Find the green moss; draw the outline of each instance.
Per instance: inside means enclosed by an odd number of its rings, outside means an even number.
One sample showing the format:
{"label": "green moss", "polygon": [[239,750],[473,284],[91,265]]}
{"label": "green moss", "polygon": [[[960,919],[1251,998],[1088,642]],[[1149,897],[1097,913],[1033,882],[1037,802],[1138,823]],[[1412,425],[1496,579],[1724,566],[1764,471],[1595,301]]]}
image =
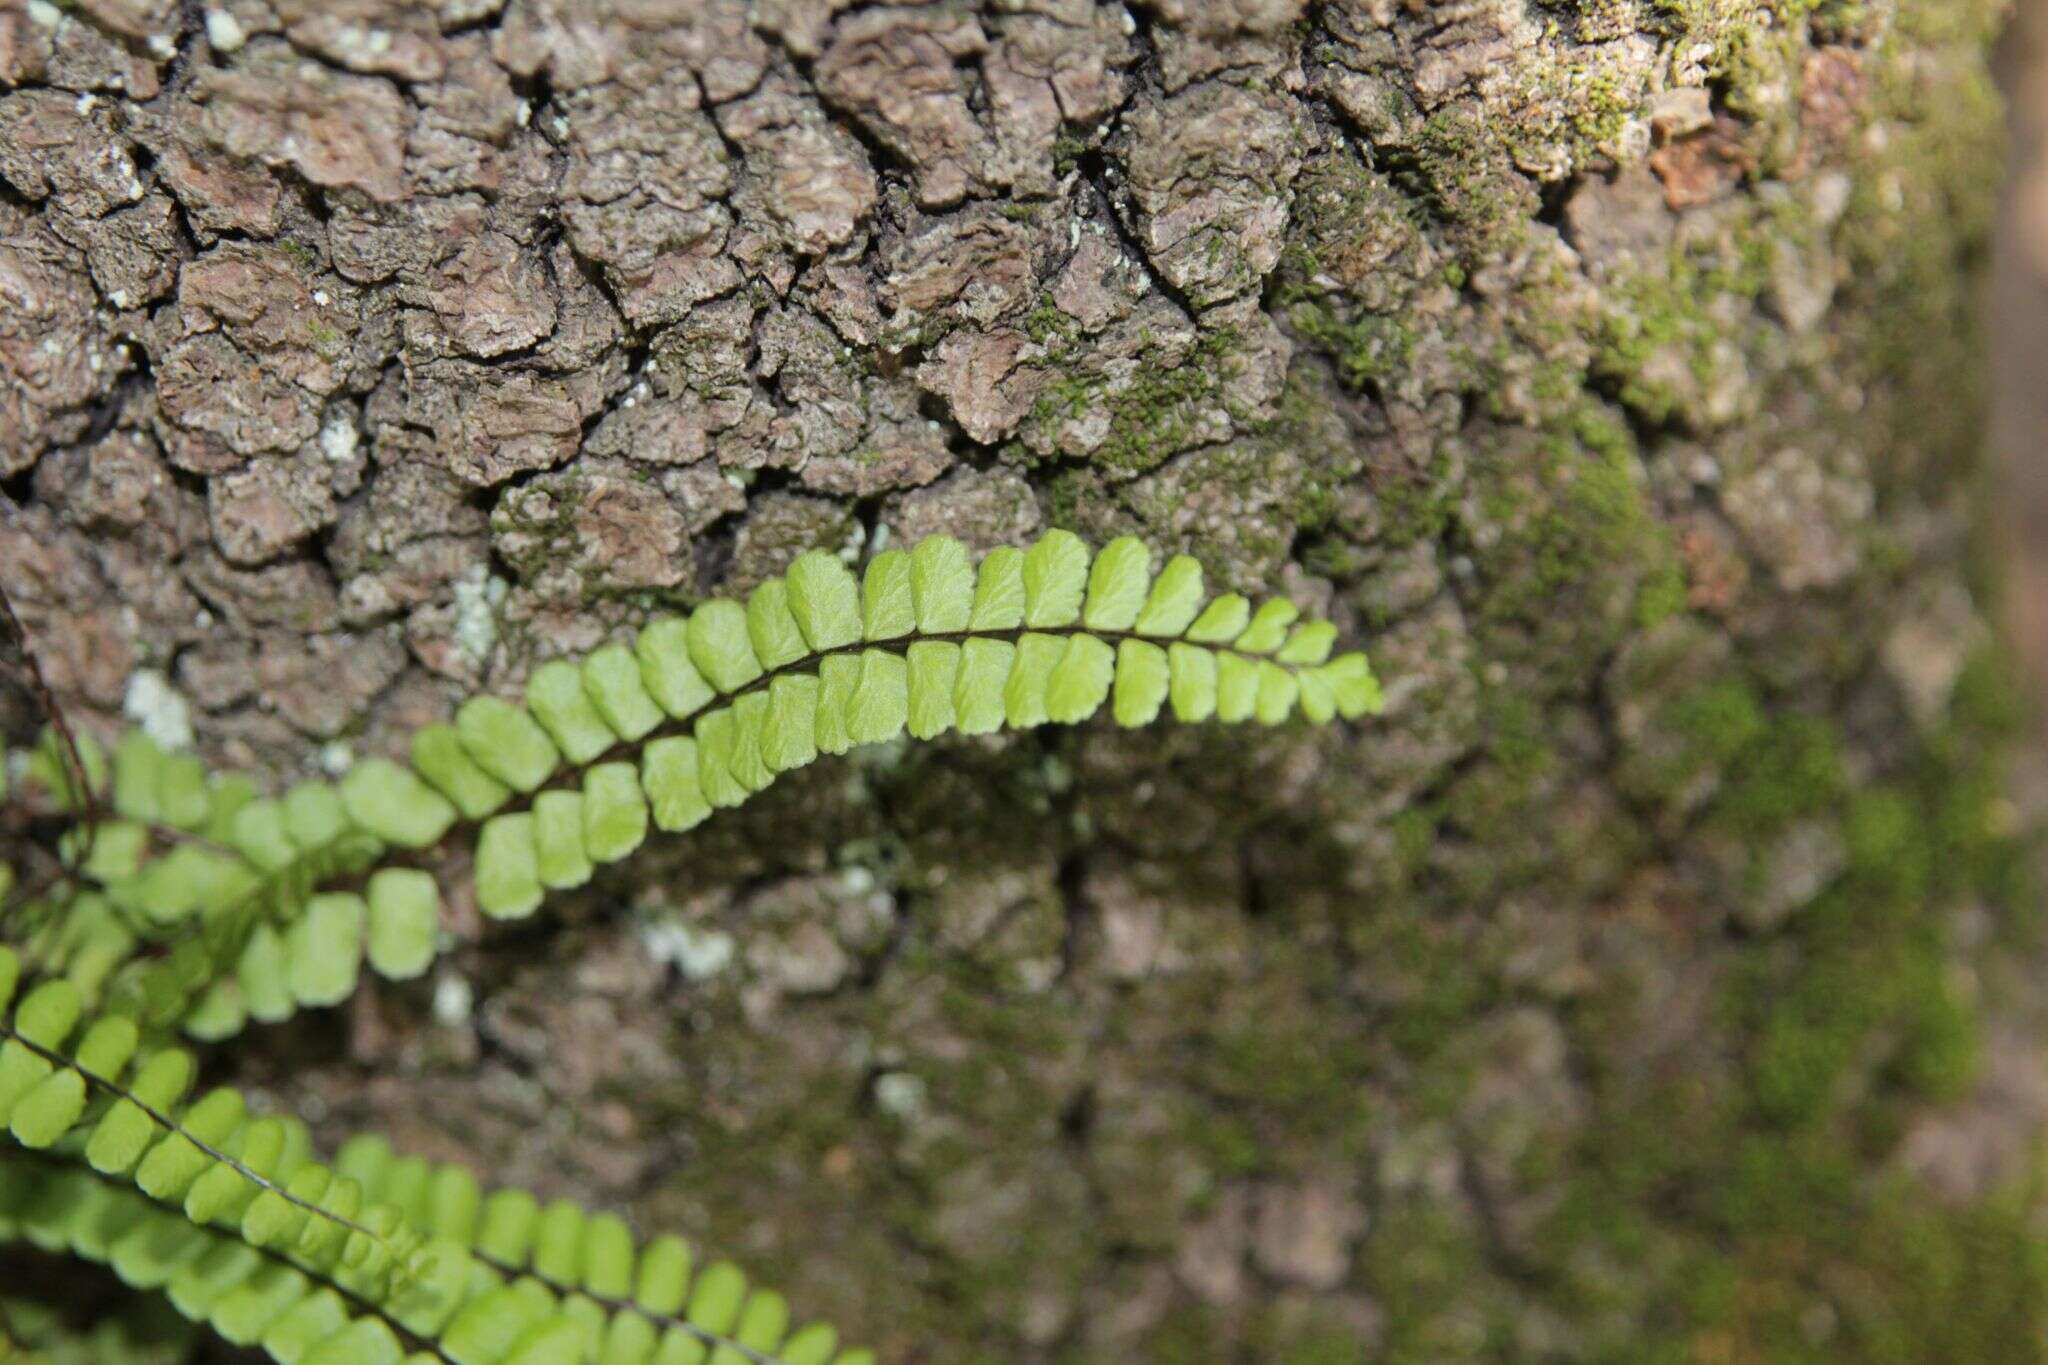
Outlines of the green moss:
{"label": "green moss", "polygon": [[1300,303],[1288,310],[1289,324],[1306,339],[1326,349],[1335,360],[1346,383],[1354,387],[1365,387],[1407,368],[1417,342],[1413,328],[1399,316],[1369,314],[1346,320],[1329,306]]}
{"label": "green moss", "polygon": [[1430,116],[1419,129],[1411,147],[1413,173],[1432,207],[1476,249],[1498,251],[1521,234],[1541,206],[1534,185],[1516,170],[1504,140],[1479,112],[1465,103],[1451,103]]}
{"label": "green moss", "polygon": [[1362,1255],[1363,1273],[1387,1313],[1380,1351],[1372,1358],[1393,1365],[1434,1365],[1438,1362],[1483,1359],[1506,1345],[1508,1312],[1500,1284],[1491,1272],[1478,1229],[1449,1217],[1437,1206],[1402,1200],[1380,1211],[1378,1224]]}
{"label": "green moss", "polygon": [[[1571,423],[1543,438],[1534,451],[1504,448],[1473,472],[1491,542],[1478,548],[1488,585],[1479,616],[1495,655],[1531,666],[1547,678],[1583,676],[1585,661],[1610,651],[1632,624],[1669,608],[1675,562],[1667,531],[1650,511],[1630,433],[1610,412],[1585,404]],[[1648,606],[1639,604],[1639,587],[1647,578],[1657,595]]]}
{"label": "green moss", "polygon": [[[1655,424],[1682,419],[1698,429],[1714,425],[1707,400],[1708,392],[1734,381],[1728,367],[1737,354],[1727,350],[1732,319],[1746,316],[1762,282],[1723,272],[1706,271],[1686,255],[1673,254],[1665,269],[1626,272],[1603,288],[1601,315],[1595,334],[1594,375],[1613,383],[1619,400]],[[1731,301],[1738,305],[1734,310],[1716,306]]]}
{"label": "green moss", "polygon": [[[1980,1204],[1941,1205],[1904,1177],[1872,1182],[1869,1171],[1895,1144],[1911,1106],[1962,1094],[1975,1076],[1982,1029],[1978,1008],[1955,993],[1940,923],[1924,914],[1927,877],[1946,839],[1932,813],[1957,788],[1979,792],[1972,804],[1980,831],[1992,820],[1988,790],[1976,777],[1993,751],[1938,735],[1912,785],[1875,788],[1848,803],[1850,872],[1792,924],[1792,954],[1766,938],[1744,946],[1725,975],[1716,1027],[1743,1042],[1740,1089],[1703,1077],[1672,1077],[1634,1093],[1610,1091],[1572,1166],[1572,1187],[1541,1239],[1547,1247],[1596,1246],[1618,1256],[1653,1257],[1671,1291],[1664,1328],[1631,1342],[1629,1359],[1897,1360],[2032,1358],[2048,1261],[2023,1215],[2027,1200],[2000,1195]],[[1835,746],[1822,726],[1778,720],[1746,743],[1745,778],[1729,799],[1753,815],[1809,810],[1841,799]],[[1602,1039],[1588,1063],[1597,1075],[1614,1041],[1610,1021],[1583,1035]],[[1993,1275],[1983,1296],[1963,1287],[1976,1272]],[[1743,718],[1721,728],[1726,742],[1754,726]],[[1814,1338],[1815,1312],[1823,1312],[1831,1336]],[[1740,716],[1749,706],[1717,704],[1713,709]]]}
{"label": "green moss", "polygon": [[1051,350],[1059,351],[1071,343],[1076,331],[1075,321],[1055,304],[1049,292],[1042,292],[1036,304],[1022,319],[1023,328],[1032,341]]}
{"label": "green moss", "polygon": [[1336,1311],[1284,1302],[1264,1305],[1256,1315],[1248,1334],[1251,1348],[1258,1360],[1274,1362],[1278,1365],[1356,1365],[1371,1343],[1359,1324]]}
{"label": "green moss", "polygon": [[1760,838],[1781,831],[1798,818],[1828,808],[1845,797],[1847,781],[1841,737],[1833,722],[1823,718],[1792,714],[1772,717],[1735,763],[1730,782],[1715,806],[1715,815],[1745,833]]}
{"label": "green moss", "polygon": [[1683,569],[1675,557],[1664,557],[1653,565],[1639,588],[1636,603],[1637,623],[1647,630],[1685,610],[1688,598],[1688,587]]}
{"label": "green moss", "polygon": [[1193,444],[1199,429],[1218,404],[1238,348],[1235,329],[1219,328],[1205,331],[1178,365],[1141,364],[1123,383],[1114,386],[1102,375],[1079,373],[1058,377],[1041,393],[1025,423],[1038,432],[1038,444],[1046,449],[1058,448],[1058,428],[1067,421],[1095,412],[1107,412],[1107,434],[1086,458],[1101,467],[1123,473],[1140,473],[1155,467]]}

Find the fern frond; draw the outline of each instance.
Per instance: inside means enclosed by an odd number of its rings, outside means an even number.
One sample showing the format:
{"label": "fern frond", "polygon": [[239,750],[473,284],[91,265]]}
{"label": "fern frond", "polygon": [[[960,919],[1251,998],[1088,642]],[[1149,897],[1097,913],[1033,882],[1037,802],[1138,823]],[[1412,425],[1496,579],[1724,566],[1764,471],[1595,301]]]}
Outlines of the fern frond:
{"label": "fern frond", "polygon": [[[484,695],[412,737],[409,764],[367,758],[337,783],[305,782],[273,801],[131,733],[115,748],[97,891],[121,925],[81,902],[83,919],[102,931],[31,952],[32,963],[94,985],[143,942],[173,937],[168,955],[127,964],[109,987],[115,1006],[211,1040],[348,996],[363,963],[392,978],[418,975],[433,956],[439,896],[425,875],[390,866],[358,890],[320,890],[364,875],[392,849],[425,849],[456,833],[473,840],[476,900],[489,917],[518,918],[636,850],[653,831],[684,831],[810,762],[863,744],[1083,722],[1107,706],[1116,725],[1140,728],[1168,713],[1183,723],[1355,719],[1380,709],[1380,689],[1362,652],[1331,657],[1338,632],[1282,598],[1255,605],[1236,593],[1209,598],[1198,562],[1175,555],[1154,576],[1152,551],[1129,536],[1092,555],[1077,536],[1056,529],[1025,550],[1003,546],[975,562],[959,542],[943,535],[878,555],[858,579],[832,554],[808,552],[741,602],[719,599],[648,624],[632,639],[534,669],[522,704]],[[125,856],[136,835],[164,825],[195,836],[151,857]],[[57,780],[56,749],[44,745],[46,780]]]}
{"label": "fern frond", "polygon": [[22,766],[50,809],[76,817],[55,882],[11,903],[14,945],[0,949],[0,1233],[105,1262],[133,1286],[164,1288],[177,1312],[283,1361],[655,1365],[872,1365],[822,1324],[791,1333],[787,1304],[724,1261],[701,1268],[679,1237],[637,1241],[620,1218],[506,1189],[484,1198],[468,1171],[396,1157],[380,1138],[357,1139],[323,1165],[296,1119],[255,1115],[232,1088],[188,1098],[197,1066],[160,1036],[173,1025],[204,1040],[348,997],[364,965],[394,979],[420,975],[437,950],[441,892],[429,875],[386,856],[472,838],[476,901],[487,916],[515,919],[637,849],[653,831],[683,831],[819,758],[865,744],[1087,721],[1106,707],[1116,724],[1356,719],[1380,709],[1380,689],[1362,652],[1331,657],[1338,632],[1285,601],[1207,595],[1198,563],[1178,555],[1153,572],[1153,553],[1128,536],[1094,554],[1073,534],[1054,530],[1026,549],[998,548],[977,562],[946,536],[876,555],[858,580],[835,556],[811,551],[741,601],[713,600],[592,653],[535,668],[522,703],[482,696],[413,736],[407,764],[372,757],[337,782],[304,782],[275,800],[131,733],[112,752],[46,741]]}
{"label": "fern frond", "polygon": [[[380,1138],[352,1141],[329,1167],[313,1159],[308,1131],[294,1119],[253,1115],[238,1092],[222,1087],[181,1105],[196,1072],[191,1057],[177,1049],[139,1053],[134,1022],[115,1014],[84,1023],[75,987],[59,979],[31,990],[0,1026],[0,1119],[18,1156],[0,1156],[0,1188],[34,1185],[45,1193],[14,1210],[17,1220],[44,1216],[39,1246],[65,1228],[63,1247],[91,1257],[79,1240],[114,1207],[146,1229],[126,1262],[109,1243],[107,1259],[131,1285],[167,1284],[177,1308],[244,1344],[259,1339],[251,1315],[286,1312],[320,1287],[335,1291],[356,1317],[320,1321],[353,1350],[381,1352],[405,1340],[457,1365],[486,1360],[713,1359],[752,1362],[863,1362],[863,1352],[835,1356],[837,1335],[817,1324],[792,1336],[781,1296],[749,1287],[738,1267],[718,1262],[694,1276],[688,1245],[670,1237],[639,1247],[616,1215],[591,1216],[564,1200],[542,1208],[524,1192],[502,1191],[483,1201],[467,1171],[396,1158]],[[213,1307],[268,1266],[267,1278],[228,1326],[212,1317]],[[484,1348],[502,1336],[521,1341],[529,1328],[552,1346],[501,1357]],[[666,1336],[699,1348],[665,1347],[662,1355],[635,1354],[635,1342],[655,1351]],[[13,956],[0,948],[0,981],[12,990]],[[54,1175],[40,1172],[30,1156],[46,1156]],[[178,1278],[189,1264],[197,1281]]]}
{"label": "fern frond", "polygon": [[839,1351],[836,1331],[819,1322],[791,1332],[786,1301],[774,1291],[750,1287],[739,1267],[721,1260],[697,1268],[695,1252],[684,1239],[668,1234],[640,1243],[617,1214],[589,1212],[561,1198],[544,1205],[523,1189],[500,1189],[485,1196],[467,1168],[396,1156],[382,1137],[367,1135],[352,1140],[336,1154],[336,1169],[358,1181],[368,1196],[397,1206],[416,1227],[461,1246],[508,1281],[505,1293],[456,1315],[447,1340],[466,1351],[475,1339],[505,1331],[505,1317],[526,1287],[538,1284],[563,1301],[594,1305],[605,1313],[598,1361],[637,1360],[658,1340],[671,1336],[699,1341],[720,1365],[779,1362],[783,1365],[873,1365],[867,1350]]}
{"label": "fern frond", "polygon": [[[251,1116],[239,1093],[223,1087],[181,1106],[197,1072],[192,1056],[178,1048],[144,1049],[132,1019],[113,1013],[84,1023],[78,991],[66,980],[44,981],[25,995],[0,1026],[0,1122],[14,1145],[29,1151],[61,1150],[104,1176],[128,1179],[150,1199],[180,1207],[193,1222],[234,1224],[254,1245],[276,1248],[289,1239],[317,1263],[345,1262],[368,1277],[405,1279],[420,1239],[403,1234],[402,1223],[362,1204],[361,1191],[310,1160],[310,1137],[296,1120]],[[18,962],[11,950],[0,948],[0,1011],[12,996]]]}
{"label": "fern frond", "polygon": [[[240,1027],[245,1013],[281,1019],[293,1006],[346,996],[355,979],[302,981],[307,998],[284,1008],[227,1008],[239,999],[219,992],[218,982],[256,947],[244,980],[255,979],[278,935],[300,933],[318,886],[362,873],[383,857],[387,843],[348,813],[344,790],[319,782],[302,783],[277,800],[259,798],[252,784],[238,775],[208,775],[192,755],[166,753],[139,732],[128,732],[116,746],[99,799],[105,817],[67,837],[64,852],[82,883],[23,907],[16,937],[35,976],[67,976],[92,1000],[106,992],[109,1005],[154,1026],[183,1022],[196,1037],[222,1037]],[[416,972],[417,951],[395,945],[418,927],[394,932],[393,911],[376,915],[381,946],[372,964]],[[288,988],[294,978],[280,971],[260,974],[265,985]],[[171,951],[141,958],[143,947],[168,942]]]}
{"label": "fern frond", "polygon": [[163,1291],[175,1311],[235,1344],[260,1347],[283,1365],[704,1365],[874,1365],[871,1351],[839,1349],[836,1334],[821,1324],[791,1332],[780,1295],[749,1289],[738,1269],[720,1262],[692,1276],[687,1247],[671,1239],[651,1243],[636,1269],[620,1241],[583,1278],[627,1277],[631,1287],[617,1297],[499,1267],[441,1235],[425,1244],[421,1278],[395,1292],[370,1284],[348,1265],[313,1266],[292,1252],[250,1244],[230,1228],[194,1222],[122,1183],[47,1157],[0,1150],[0,1242],[15,1240],[108,1266],[131,1288]]}
{"label": "fern frond", "polygon": [[492,697],[467,702],[450,731],[424,731],[412,750],[419,777],[446,798],[403,834],[437,837],[459,819],[483,823],[476,837],[477,898],[484,913],[501,919],[530,915],[549,891],[581,885],[598,865],[628,856],[651,830],[680,831],[761,791],[783,773],[862,744],[1088,720],[1107,704],[1119,726],[1145,726],[1169,709],[1178,720],[1281,723],[1298,712],[1315,723],[1376,713],[1381,695],[1363,653],[1330,658],[1337,632],[1281,598],[1254,607],[1235,593],[1207,600],[1198,563],[1177,556],[1155,577],[1143,542],[1123,537],[1093,556],[1071,532],[1051,531],[1026,551],[999,548],[974,565],[959,542],[941,536],[877,556],[859,581],[832,555],[810,551],[741,602],[712,600],[686,618],[657,619],[626,644],[536,670],[523,708]]}

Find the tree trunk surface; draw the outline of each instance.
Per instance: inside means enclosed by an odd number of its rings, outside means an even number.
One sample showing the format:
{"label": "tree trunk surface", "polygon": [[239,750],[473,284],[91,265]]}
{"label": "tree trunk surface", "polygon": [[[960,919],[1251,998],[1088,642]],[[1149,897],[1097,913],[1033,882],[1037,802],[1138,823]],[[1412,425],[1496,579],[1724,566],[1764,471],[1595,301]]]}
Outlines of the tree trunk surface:
{"label": "tree trunk surface", "polygon": [[829,0],[32,0],[0,9],[0,571],[61,701],[88,728],[130,718],[276,784],[341,767],[561,652],[586,650],[668,606],[743,591],[813,545],[862,553],[943,530],[984,549],[1057,525],[1198,555],[1222,587],[1289,594],[1368,648],[1388,690],[1385,717],[1330,733],[1083,729],[870,750],[810,769],[512,932],[486,931],[460,893],[437,973],[243,1041],[222,1068],[332,1137],[375,1126],[407,1149],[685,1232],[901,1362],[2035,1359],[2048,1315],[2034,1155],[2048,1104],[2029,831],[2048,783],[2020,761],[1985,539],[1977,266],[1988,257],[2001,135],[1991,0],[1041,0],[884,6]]}

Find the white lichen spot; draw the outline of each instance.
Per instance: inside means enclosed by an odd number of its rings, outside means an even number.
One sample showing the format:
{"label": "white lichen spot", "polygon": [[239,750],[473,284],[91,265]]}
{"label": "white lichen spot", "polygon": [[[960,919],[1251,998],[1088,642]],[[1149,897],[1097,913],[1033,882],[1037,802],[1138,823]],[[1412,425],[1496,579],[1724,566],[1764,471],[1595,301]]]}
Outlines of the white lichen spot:
{"label": "white lichen spot", "polygon": [[456,647],[473,667],[481,667],[495,646],[498,634],[496,611],[509,589],[507,581],[490,573],[484,566],[473,567],[453,583],[455,620],[453,628],[453,639]]}
{"label": "white lichen spot", "polygon": [[64,16],[61,10],[46,0],[29,0],[26,10],[31,21],[41,27],[53,29],[57,27],[63,22]]}
{"label": "white lichen spot", "polygon": [[315,290],[312,296],[316,306],[325,307],[330,303],[330,297],[325,290]]}
{"label": "white lichen spot", "polygon": [[532,105],[530,101],[520,100],[515,112],[515,122],[518,127],[524,128],[529,125],[532,114]]}
{"label": "white lichen spot", "polygon": [[885,1073],[877,1078],[874,1085],[876,1103],[884,1111],[900,1119],[912,1120],[922,1116],[927,1106],[928,1091],[925,1081],[913,1074],[901,1071]]}
{"label": "white lichen spot", "polygon": [[700,929],[673,919],[649,921],[640,928],[639,937],[649,956],[658,963],[673,967],[687,980],[694,982],[706,980],[725,970],[736,958],[736,943],[732,935],[720,930]]}
{"label": "white lichen spot", "polygon": [[161,671],[143,668],[130,675],[123,699],[123,712],[151,739],[166,750],[182,750],[192,746],[193,738],[189,704]]}
{"label": "white lichen spot", "polygon": [[878,555],[888,548],[891,538],[891,528],[885,523],[878,522],[872,529],[868,537],[867,547],[870,555]]}
{"label": "white lichen spot", "polygon": [[147,40],[147,46],[152,55],[162,58],[170,58],[176,54],[176,44],[172,37],[163,33],[152,33]]}
{"label": "white lichen spot", "polygon": [[318,753],[318,760],[322,769],[331,776],[340,776],[353,766],[355,758],[352,746],[345,740],[335,739],[322,746]]}
{"label": "white lichen spot", "polygon": [[243,46],[247,39],[246,32],[233,14],[224,10],[209,9],[204,17],[208,41],[217,52],[231,53]]}
{"label": "white lichen spot", "polygon": [[77,113],[82,116],[90,115],[97,106],[98,100],[94,94],[88,92],[79,95],[75,102],[75,108]]}
{"label": "white lichen spot", "polygon": [[467,979],[458,973],[448,972],[437,976],[431,1007],[435,1020],[443,1026],[456,1027],[466,1024],[471,1018],[474,1005],[474,991]]}
{"label": "white lichen spot", "polygon": [[333,463],[343,463],[354,457],[359,445],[359,434],[355,423],[348,413],[338,409],[330,413],[320,432],[319,441],[323,455]]}

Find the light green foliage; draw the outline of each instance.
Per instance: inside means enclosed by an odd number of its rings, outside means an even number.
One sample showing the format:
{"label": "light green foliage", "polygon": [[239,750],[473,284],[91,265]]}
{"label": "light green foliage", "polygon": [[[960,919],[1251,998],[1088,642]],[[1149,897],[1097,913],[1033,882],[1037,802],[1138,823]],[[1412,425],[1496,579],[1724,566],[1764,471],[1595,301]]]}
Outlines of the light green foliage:
{"label": "light green foliage", "polygon": [[662,722],[664,713],[644,687],[639,662],[628,647],[613,643],[594,651],[584,662],[582,673],[583,686],[595,710],[608,729],[627,741],[637,741]]}
{"label": "light green foliage", "polygon": [[809,551],[799,556],[792,564],[786,578],[790,608],[813,651],[821,652],[845,646],[860,638],[861,622],[858,587],[849,571],[834,557],[821,551]]}
{"label": "light green foliage", "polygon": [[1046,684],[1044,707],[1047,718],[1056,723],[1077,723],[1093,715],[1109,693],[1115,670],[1115,652],[1107,643],[1091,635],[1079,634],[1068,638]]}
{"label": "light green foliage", "polygon": [[538,908],[543,894],[534,842],[534,816],[526,811],[497,815],[483,825],[479,835],[474,880],[478,907],[492,918],[523,918]]}
{"label": "light green foliage", "polygon": [[1022,571],[1025,594],[1025,624],[1043,628],[1071,625],[1078,617],[1091,559],[1084,543],[1070,532],[1055,529],[1041,537],[1024,556]]}
{"label": "light green foliage", "polygon": [[367,923],[367,910],[361,898],[350,893],[330,893],[313,897],[286,936],[287,977],[292,995],[303,1005],[319,1006],[337,1004],[354,991]]}
{"label": "light green foliage", "polygon": [[[1329,660],[1335,629],[1322,621],[1299,624],[1299,609],[1281,598],[1254,607],[1234,593],[1203,605],[1202,570],[1185,556],[1170,561],[1155,582],[1143,542],[1124,537],[1094,560],[1077,536],[1054,530],[1026,550],[997,549],[975,571],[963,547],[945,536],[877,556],[862,581],[822,552],[799,556],[786,578],[757,586],[746,605],[720,600],[646,628],[636,649],[640,684],[692,732],[656,738],[641,753],[640,793],[657,829],[686,829],[714,809],[734,806],[813,758],[909,734],[926,740],[953,728],[970,734],[1089,719],[1115,692],[1118,724],[1150,724],[1170,696],[1177,719],[1283,722],[1300,707],[1314,719],[1355,718],[1376,711],[1379,698],[1362,654]],[[621,858],[644,837],[620,767],[601,779],[603,807],[594,813],[574,791],[542,791],[524,817],[501,814],[486,824],[476,853],[479,905],[494,918],[530,914],[543,890],[582,884],[594,864]],[[568,757],[602,751],[595,730],[579,741],[559,714],[541,719]],[[1156,646],[1121,648],[1095,633],[1185,634],[1166,655]],[[624,646],[611,646],[606,671],[624,678]],[[879,647],[850,652],[863,639]],[[919,633],[967,638],[917,639]]]}
{"label": "light green foliage", "polygon": [[476,697],[465,703],[457,712],[455,724],[463,745],[473,762],[494,778],[519,791],[532,792],[553,773],[560,757],[554,744],[538,723],[524,710],[496,697]]}
{"label": "light green foliage", "polygon": [[653,820],[659,830],[674,832],[691,828],[709,815],[709,805],[698,782],[696,744],[691,738],[671,737],[656,741],[648,746],[642,755],[641,782],[649,800]]}
{"label": "light green foliage", "polygon": [[1157,645],[1145,640],[1127,639],[1119,643],[1114,689],[1114,717],[1120,726],[1135,728],[1150,724],[1157,716],[1167,696],[1170,676],[1166,653]]}
{"label": "light green foliage", "polygon": [[433,958],[440,911],[438,887],[431,876],[419,869],[385,868],[372,875],[366,887],[368,961],[377,972],[393,979],[405,979],[421,975]]}
{"label": "light green foliage", "polygon": [[955,682],[954,705],[959,730],[965,734],[985,734],[999,729],[1004,719],[1003,688],[1015,661],[1015,646],[1007,640],[972,638],[962,644],[961,665]]}
{"label": "light green foliage", "polygon": [[754,653],[764,669],[779,669],[803,657],[808,651],[808,645],[789,606],[788,591],[783,579],[770,579],[758,586],[750,596],[747,606],[747,627]]}
{"label": "light green foliage", "polygon": [[1178,555],[1169,561],[1154,582],[1134,626],[1138,634],[1158,638],[1177,637],[1187,630],[1201,609],[1206,596],[1203,571],[1199,562],[1186,555]]}
{"label": "light green foliage", "polygon": [[416,733],[411,747],[411,761],[418,774],[455,804],[465,819],[478,821],[502,806],[512,793],[510,787],[491,775],[471,759],[455,726],[435,723]]}
{"label": "light green foliage", "polygon": [[912,644],[907,652],[907,727],[914,738],[927,739],[943,733],[954,725],[957,714],[954,693],[960,667],[961,647],[949,641],[922,640]]}
{"label": "light green foliage", "polygon": [[580,792],[551,790],[540,793],[535,800],[532,813],[536,872],[542,885],[549,889],[568,889],[589,881],[593,868],[584,843],[583,801]]}
{"label": "light green foliage", "polygon": [[1124,536],[1110,542],[1096,558],[1089,572],[1083,619],[1088,630],[1127,631],[1133,628],[1145,603],[1150,581],[1150,549],[1136,537]]}
{"label": "light green foliage", "polygon": [[586,765],[617,741],[585,690],[582,670],[573,662],[557,659],[537,667],[528,679],[526,698],[528,708],[571,765]]}
{"label": "light green foliage", "polygon": [[632,853],[647,836],[648,806],[632,763],[614,762],[594,766],[586,773],[582,795],[583,842],[591,859],[598,862],[615,862]]}
{"label": "light green foliage", "polygon": [[1243,654],[1268,654],[1274,652],[1286,641],[1289,627],[1299,618],[1299,609],[1286,599],[1271,599],[1261,605],[1245,629],[1232,644],[1233,651]]}
{"label": "light green foliage", "polygon": [[870,564],[862,582],[862,614],[864,637],[869,640],[895,639],[910,634],[916,627],[912,590],[912,570],[909,556],[899,549],[881,552]]}
{"label": "light green foliage", "polygon": [[1187,639],[1195,643],[1220,644],[1234,640],[1248,629],[1251,615],[1249,601],[1235,593],[1220,596],[1208,604],[1185,633]]}
{"label": "light green foliage", "polygon": [[690,656],[700,673],[718,692],[729,693],[743,687],[762,674],[762,666],[753,649],[748,627],[746,610],[737,603],[715,598],[698,609],[689,617],[688,638]]}
{"label": "light green foliage", "polygon": [[437,843],[457,817],[456,808],[410,769],[377,757],[356,764],[339,784],[343,807],[352,822],[388,843],[418,849]]}
{"label": "light green foliage", "polygon": [[[209,1039],[349,998],[365,965],[393,980],[422,976],[439,948],[442,892],[430,873],[383,857],[470,839],[475,904],[488,919],[518,919],[635,851],[653,830],[683,831],[825,755],[896,740],[1086,721],[1108,706],[1117,725],[1150,725],[1169,704],[1180,720],[1354,719],[1378,710],[1379,690],[1362,653],[1331,657],[1337,631],[1284,601],[1206,600],[1200,566],[1174,557],[1154,577],[1152,551],[1126,536],[1094,556],[1076,535],[1053,530],[1026,549],[998,548],[979,562],[945,536],[877,555],[859,578],[831,555],[811,551],[739,602],[713,600],[592,653],[535,667],[521,702],[478,696],[410,739],[406,762],[367,756],[336,782],[305,781],[275,800],[132,734],[83,769],[111,812],[90,847],[66,844],[88,887],[65,905],[64,927],[0,954],[0,1234],[69,1246],[138,1287],[163,1289],[179,1314],[284,1362],[677,1362],[871,1365],[821,1324],[793,1331],[787,1304],[723,1261],[700,1267],[687,1244],[670,1236],[639,1245],[624,1220],[511,1190],[484,1196],[468,1171],[395,1156],[381,1138],[354,1141],[327,1167],[297,1120],[256,1114],[229,1088],[190,1098],[197,1066],[168,1031]],[[28,770],[75,805],[82,797],[48,741]]]}
{"label": "light green foliage", "polygon": [[995,631],[1013,629],[1023,623],[1025,607],[1024,553],[1011,547],[1000,547],[987,554],[980,563],[970,618],[970,629],[977,631]]}
{"label": "light green foliage", "polygon": [[681,618],[668,617],[656,619],[638,634],[636,648],[643,686],[653,700],[673,719],[687,718],[710,700],[713,693],[698,673],[690,655],[687,623]]}
{"label": "light green foliage", "polygon": [[973,607],[974,575],[965,546],[950,537],[934,535],[919,542],[910,553],[912,594],[915,606],[917,631],[930,636],[967,630]]}

